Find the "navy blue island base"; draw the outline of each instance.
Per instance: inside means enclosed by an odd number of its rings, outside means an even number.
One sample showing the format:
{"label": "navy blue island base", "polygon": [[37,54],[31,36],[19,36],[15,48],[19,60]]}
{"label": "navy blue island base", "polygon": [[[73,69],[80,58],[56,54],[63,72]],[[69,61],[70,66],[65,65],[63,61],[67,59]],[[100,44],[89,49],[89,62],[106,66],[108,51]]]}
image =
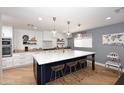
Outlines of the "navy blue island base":
{"label": "navy blue island base", "polygon": [[[82,57],[73,58],[69,59],[56,62],[49,63],[47,64],[43,64],[39,65],[37,61],[36,61],[34,57],[33,59],[33,67],[34,75],[37,85],[44,85],[50,81],[51,71],[51,66],[62,64],[69,63],[67,62],[72,62],[80,59],[87,58],[87,56],[92,56],[92,70],[95,70],[95,54],[91,54],[91,55],[82,56]],[[67,72],[63,74],[68,74],[69,71],[65,71]],[[78,65],[77,68],[78,69],[80,69]]]}

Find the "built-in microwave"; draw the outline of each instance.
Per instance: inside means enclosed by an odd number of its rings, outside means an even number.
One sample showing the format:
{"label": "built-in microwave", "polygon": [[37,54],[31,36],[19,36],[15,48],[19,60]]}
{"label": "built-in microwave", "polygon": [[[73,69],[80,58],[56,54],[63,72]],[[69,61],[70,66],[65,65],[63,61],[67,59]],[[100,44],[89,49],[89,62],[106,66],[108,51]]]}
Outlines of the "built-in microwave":
{"label": "built-in microwave", "polygon": [[3,47],[5,45],[11,45],[11,38],[2,38],[2,43]]}

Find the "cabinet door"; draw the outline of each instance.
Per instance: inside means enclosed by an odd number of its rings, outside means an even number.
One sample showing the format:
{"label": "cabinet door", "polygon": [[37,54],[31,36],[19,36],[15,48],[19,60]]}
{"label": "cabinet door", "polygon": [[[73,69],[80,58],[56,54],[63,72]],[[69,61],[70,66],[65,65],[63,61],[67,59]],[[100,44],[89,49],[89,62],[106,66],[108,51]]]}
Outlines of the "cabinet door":
{"label": "cabinet door", "polygon": [[14,66],[13,65],[13,63],[12,58],[3,58],[2,60],[2,64],[3,68],[6,68]]}
{"label": "cabinet door", "polygon": [[25,62],[25,54],[21,53],[23,54],[18,54],[14,55],[13,60],[13,65],[16,66],[23,65]]}
{"label": "cabinet door", "polygon": [[2,37],[5,38],[12,38],[13,37],[12,33],[13,35],[13,27],[11,26],[2,26]]}
{"label": "cabinet door", "polygon": [[24,53],[20,54],[16,54],[13,59],[13,62],[14,66],[19,66],[28,64],[33,63],[33,58],[31,53]]}

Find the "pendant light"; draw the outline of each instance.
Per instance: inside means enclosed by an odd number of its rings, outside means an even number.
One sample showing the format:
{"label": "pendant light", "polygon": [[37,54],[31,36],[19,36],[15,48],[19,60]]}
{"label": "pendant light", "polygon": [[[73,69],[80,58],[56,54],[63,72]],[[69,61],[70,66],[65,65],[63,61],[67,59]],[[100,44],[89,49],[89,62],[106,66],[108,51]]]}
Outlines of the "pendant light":
{"label": "pendant light", "polygon": [[67,21],[68,27],[67,37],[69,38],[71,36],[71,32],[70,34],[69,29],[70,21]]}
{"label": "pendant light", "polygon": [[[81,33],[78,33],[77,36],[78,39],[82,39],[82,37],[83,37]],[[80,30],[80,28],[81,24],[78,24],[79,32]]]}
{"label": "pendant light", "polygon": [[56,35],[56,31],[55,26],[56,17],[53,17],[54,27],[52,32],[54,36]]}

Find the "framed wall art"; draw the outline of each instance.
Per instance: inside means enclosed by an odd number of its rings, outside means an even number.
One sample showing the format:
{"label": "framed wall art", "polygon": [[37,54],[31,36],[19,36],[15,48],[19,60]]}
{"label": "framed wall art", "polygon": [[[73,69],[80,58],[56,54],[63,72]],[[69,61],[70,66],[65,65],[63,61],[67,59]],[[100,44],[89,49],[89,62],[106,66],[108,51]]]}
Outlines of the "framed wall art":
{"label": "framed wall art", "polygon": [[124,33],[113,33],[115,34],[111,34],[103,35],[102,39],[102,43],[105,45],[124,45]]}

